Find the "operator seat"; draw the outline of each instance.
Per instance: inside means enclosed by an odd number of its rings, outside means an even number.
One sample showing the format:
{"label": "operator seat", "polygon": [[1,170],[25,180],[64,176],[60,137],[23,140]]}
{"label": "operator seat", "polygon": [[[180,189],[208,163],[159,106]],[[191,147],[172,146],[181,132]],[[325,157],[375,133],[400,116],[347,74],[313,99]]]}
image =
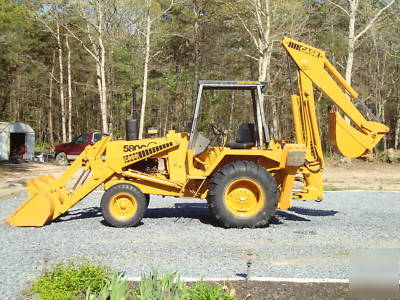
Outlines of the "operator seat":
{"label": "operator seat", "polygon": [[254,123],[242,123],[241,125],[240,123],[238,130],[236,134],[236,141],[234,142],[227,142],[225,145],[226,147],[234,149],[247,149],[255,146],[256,142],[255,135],[255,127]]}

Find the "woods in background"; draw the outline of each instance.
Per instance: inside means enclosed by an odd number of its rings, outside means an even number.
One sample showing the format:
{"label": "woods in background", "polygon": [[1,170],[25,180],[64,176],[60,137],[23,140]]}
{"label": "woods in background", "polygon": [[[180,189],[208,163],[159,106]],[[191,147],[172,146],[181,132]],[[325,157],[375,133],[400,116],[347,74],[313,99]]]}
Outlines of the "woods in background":
{"label": "woods in background", "polygon": [[[279,43],[285,35],[326,51],[328,58],[358,92],[377,117],[392,129],[381,145],[382,149],[400,147],[400,2],[393,0],[285,0],[281,1],[263,0],[157,0],[58,0],[40,1],[0,0],[0,121],[23,121],[34,127],[37,141],[50,144],[69,140],[74,136],[86,131],[99,130],[112,133],[115,137],[124,137],[124,120],[133,117],[131,90],[138,85],[136,117],[141,110],[144,122],[141,131],[150,126],[158,128],[161,136],[171,129],[183,130],[183,122],[191,119],[198,80],[266,80],[268,87],[265,94],[267,118],[274,138],[294,139],[289,97],[292,92],[289,78],[295,79],[294,65],[289,75],[287,57]],[[233,135],[239,123],[248,120],[243,108],[249,100],[241,93],[214,93],[210,92],[202,109],[202,119],[199,125],[207,132],[210,123],[216,124]],[[319,120],[325,148],[329,149],[327,138],[327,108],[330,102],[318,91],[316,97]]]}

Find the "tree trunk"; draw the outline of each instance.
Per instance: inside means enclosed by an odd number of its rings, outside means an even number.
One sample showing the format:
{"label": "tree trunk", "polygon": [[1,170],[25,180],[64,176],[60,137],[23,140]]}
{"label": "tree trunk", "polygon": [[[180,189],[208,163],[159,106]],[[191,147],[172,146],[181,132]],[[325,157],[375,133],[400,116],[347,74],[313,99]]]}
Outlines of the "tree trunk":
{"label": "tree trunk", "polygon": [[[199,19],[200,10],[198,6],[197,5],[197,1],[193,1],[194,23],[193,33],[194,55],[194,62],[195,66],[194,73],[194,80],[193,89],[192,104],[190,107],[190,113],[194,110],[194,106],[196,102],[197,95],[197,91],[199,76],[199,56],[200,52],[199,47],[199,30],[200,26]],[[184,118],[186,118],[186,112],[185,110],[185,114]]]}
{"label": "tree trunk", "polygon": [[394,143],[394,147],[397,151],[400,147],[400,117],[398,118],[397,119],[395,129],[395,136]]}
{"label": "tree trunk", "polygon": [[[256,14],[259,26],[258,30],[260,36],[258,42],[258,46],[259,58],[258,56],[259,73],[258,80],[270,82],[271,81],[270,68],[270,64],[271,60],[273,43],[270,41],[271,21],[271,13],[270,4],[269,0],[264,0],[264,11],[262,8],[261,0],[255,0],[255,6]],[[272,136],[277,138],[279,131],[279,127],[278,112],[276,102],[272,100],[268,101],[271,108],[272,128]],[[263,23],[263,18],[265,22],[264,26],[259,25]],[[262,97],[265,97],[264,93]]]}
{"label": "tree trunk", "polygon": [[105,62],[106,56],[105,49],[103,41],[103,9],[99,1],[96,5],[98,24],[98,38],[99,56],[100,82],[101,86],[100,90],[101,94],[100,99],[101,103],[100,104],[101,111],[102,127],[103,132],[108,132],[108,125],[107,102],[107,96],[106,81]]}
{"label": "tree trunk", "polygon": [[348,47],[348,51],[345,74],[345,78],[347,82],[351,85],[352,76],[352,72],[354,56],[355,33],[355,24],[357,11],[359,3],[359,0],[351,0],[350,2],[349,0],[350,8],[349,16],[349,20]]}
{"label": "tree trunk", "polygon": [[150,12],[151,0],[148,0],[147,3],[146,29],[146,33],[145,54],[144,71],[143,80],[143,92],[141,110],[140,116],[139,135],[139,139],[143,139],[144,120],[145,116],[145,112],[147,97],[148,72],[148,69],[150,50],[151,25]]}
{"label": "tree trunk", "polygon": [[68,36],[67,34],[65,42],[67,50],[67,61],[68,89],[68,140],[71,141],[72,139],[72,90],[71,69],[71,50],[69,44]]}
{"label": "tree trunk", "polygon": [[57,32],[57,33],[56,37],[58,46],[59,58],[59,79],[60,95],[61,117],[62,137],[62,141],[64,144],[67,140],[66,139],[66,127],[65,106],[64,94],[63,71],[63,54],[61,41],[60,30],[60,26],[57,18],[56,26]]}
{"label": "tree trunk", "polygon": [[53,80],[55,65],[55,59],[56,59],[55,55],[55,50],[53,50],[52,62],[52,66],[51,71],[49,78],[49,88],[48,107],[48,128],[49,138],[49,142],[52,146],[54,144],[53,127],[52,112],[52,108],[53,86]]}
{"label": "tree trunk", "polygon": [[105,62],[105,49],[103,45],[102,37],[100,36],[99,35],[100,55],[100,72],[101,94],[102,94],[100,98],[101,100],[101,110],[102,124],[103,132],[108,132],[108,123],[107,102],[107,96],[106,83]]}

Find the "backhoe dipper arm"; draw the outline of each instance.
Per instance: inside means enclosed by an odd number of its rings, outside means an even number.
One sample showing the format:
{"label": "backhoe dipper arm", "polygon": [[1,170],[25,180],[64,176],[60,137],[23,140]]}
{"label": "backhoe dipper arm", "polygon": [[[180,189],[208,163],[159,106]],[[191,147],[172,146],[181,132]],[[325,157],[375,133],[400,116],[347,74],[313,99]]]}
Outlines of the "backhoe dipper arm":
{"label": "backhoe dipper arm", "polygon": [[[356,128],[353,127],[345,121],[336,109],[330,110],[329,121],[330,130],[329,134],[330,140],[338,152],[345,156],[354,158],[362,156],[370,152],[389,130],[387,126],[378,122],[370,121],[366,120],[350,99],[356,99],[359,95],[346,81],[328,60],[325,55],[326,52],[286,37],[281,41],[288,54],[296,64],[298,68],[300,98],[313,97],[312,88],[312,82],[331,99],[331,101],[352,121]],[[298,129],[296,125],[296,135],[298,142],[306,143],[307,141],[301,141],[302,131],[298,132]],[[319,140],[319,133],[315,131],[311,126],[310,136]],[[309,111],[310,123],[315,119],[315,111]],[[299,119],[300,128],[305,126],[305,120]],[[303,101],[302,104],[307,105],[308,101]],[[322,158],[320,153],[318,157]]]}

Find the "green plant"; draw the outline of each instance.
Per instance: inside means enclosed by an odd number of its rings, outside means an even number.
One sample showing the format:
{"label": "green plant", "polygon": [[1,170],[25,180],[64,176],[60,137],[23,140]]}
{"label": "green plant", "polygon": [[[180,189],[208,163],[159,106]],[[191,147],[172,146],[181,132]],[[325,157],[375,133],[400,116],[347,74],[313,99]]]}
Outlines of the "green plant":
{"label": "green plant", "polygon": [[330,185],[326,185],[325,187],[324,185],[324,190],[327,191],[341,191],[345,190],[345,189],[337,187]]}
{"label": "green plant", "polygon": [[86,300],[125,300],[129,299],[132,292],[129,287],[129,283],[123,279],[124,273],[117,273],[112,276],[111,280],[105,283],[101,288],[99,293],[94,293],[89,286],[86,292],[85,297]]}
{"label": "green plant", "polygon": [[44,143],[37,142],[35,145],[35,152],[49,152],[49,147],[52,146],[48,143],[42,142]]}
{"label": "green plant", "polygon": [[229,290],[226,286],[221,286],[217,284],[210,284],[206,282],[199,282],[192,288],[191,293],[191,299],[202,300],[234,300],[238,299],[234,297],[230,295]]}
{"label": "green plant", "polygon": [[80,262],[74,261],[66,263],[59,263],[54,266],[48,271],[39,276],[33,284],[31,291],[33,295],[39,295],[40,299],[47,300],[58,299],[56,300],[72,299],[77,295],[90,287],[91,291],[95,292],[99,292],[104,284],[110,280],[110,269],[103,266],[92,264],[87,261],[82,261]]}
{"label": "green plant", "polygon": [[168,272],[164,274],[159,274],[158,270],[153,267],[149,275],[143,274],[140,281],[138,291],[134,298],[138,300],[146,300],[150,299],[159,300],[179,300],[192,299],[191,296],[190,290],[185,284],[179,277],[176,272]]}

